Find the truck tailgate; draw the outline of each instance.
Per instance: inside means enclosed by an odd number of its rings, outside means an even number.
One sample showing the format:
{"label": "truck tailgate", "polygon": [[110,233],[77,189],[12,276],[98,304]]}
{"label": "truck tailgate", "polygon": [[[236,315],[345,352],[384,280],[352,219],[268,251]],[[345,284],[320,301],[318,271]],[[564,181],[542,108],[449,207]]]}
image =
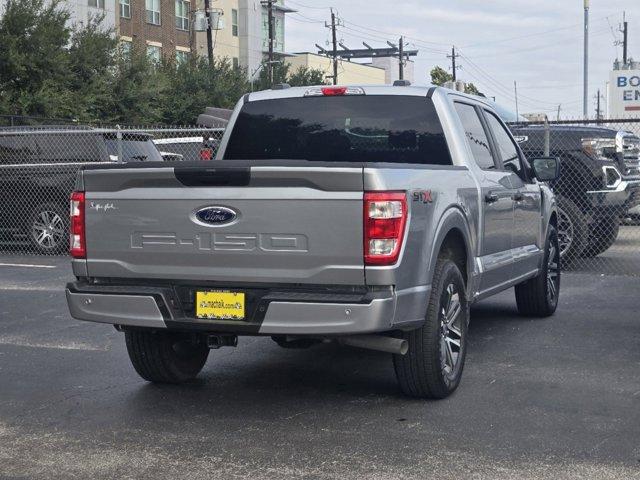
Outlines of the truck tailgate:
{"label": "truck tailgate", "polygon": [[187,165],[172,167],[127,167],[83,170],[81,183],[86,193],[86,239],[88,276],[96,277],[205,281],[228,283],[275,283],[364,285],[362,200],[363,196],[363,171],[361,167],[336,167],[279,165],[239,166],[237,161],[218,161],[215,166]]}

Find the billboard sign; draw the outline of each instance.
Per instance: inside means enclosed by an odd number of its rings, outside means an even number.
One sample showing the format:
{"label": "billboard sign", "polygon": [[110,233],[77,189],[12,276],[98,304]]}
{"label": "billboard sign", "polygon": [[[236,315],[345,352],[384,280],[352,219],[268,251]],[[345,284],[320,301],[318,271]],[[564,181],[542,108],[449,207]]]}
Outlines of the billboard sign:
{"label": "billboard sign", "polygon": [[615,70],[610,74],[609,93],[609,118],[640,118],[640,70]]}

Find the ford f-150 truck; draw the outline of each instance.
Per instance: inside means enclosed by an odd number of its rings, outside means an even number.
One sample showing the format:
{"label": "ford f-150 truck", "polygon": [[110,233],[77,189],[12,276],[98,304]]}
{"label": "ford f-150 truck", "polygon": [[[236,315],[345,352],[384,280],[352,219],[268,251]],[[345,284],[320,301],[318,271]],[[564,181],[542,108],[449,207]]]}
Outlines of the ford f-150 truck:
{"label": "ford f-150 truck", "polygon": [[460,93],[436,87],[412,87],[403,82],[393,86],[329,86],[290,88],[286,85],[244,96],[235,109],[213,162],[199,163],[87,166],[80,171],[71,201],[71,250],[73,271],[78,280],[67,285],[66,295],[73,318],[112,324],[124,332],[129,356],[137,372],[147,381],[176,383],[191,379],[201,371],[211,348],[236,345],[238,335],[269,335],[282,347],[302,347],[329,341],[392,353],[399,386],[408,396],[443,399],[458,387],[465,361],[470,304],[514,286],[517,305],[522,315],[552,316],[558,303],[560,280],[557,216],[553,194],[543,181],[554,181],[560,172],[556,158],[525,159],[510,132],[487,102]]}

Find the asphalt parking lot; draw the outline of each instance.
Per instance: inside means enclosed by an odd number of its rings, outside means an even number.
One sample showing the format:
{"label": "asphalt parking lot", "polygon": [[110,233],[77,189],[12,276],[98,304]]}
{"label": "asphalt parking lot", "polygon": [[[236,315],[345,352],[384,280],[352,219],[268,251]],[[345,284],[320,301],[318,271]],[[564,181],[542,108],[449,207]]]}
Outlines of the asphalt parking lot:
{"label": "asphalt parking lot", "polygon": [[[129,364],[122,335],[109,326],[76,322],[68,316],[62,288],[70,274],[66,259],[0,256],[0,479],[45,478],[273,478],[338,479],[347,478],[640,478],[640,278],[573,273],[564,276],[558,315],[548,320],[518,318],[511,290],[477,305],[472,312],[469,355],[461,387],[450,399],[434,402],[408,400],[400,395],[388,355],[327,345],[299,351],[282,350],[267,338],[241,338],[239,348],[214,351],[199,380],[187,386],[154,386],[142,382]],[[6,265],[13,264],[44,264],[47,268]]]}

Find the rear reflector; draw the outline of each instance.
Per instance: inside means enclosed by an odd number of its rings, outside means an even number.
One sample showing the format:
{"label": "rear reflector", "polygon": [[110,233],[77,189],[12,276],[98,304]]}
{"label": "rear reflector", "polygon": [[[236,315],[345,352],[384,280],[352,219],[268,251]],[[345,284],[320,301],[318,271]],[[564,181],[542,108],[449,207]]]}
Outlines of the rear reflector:
{"label": "rear reflector", "polygon": [[365,93],[363,89],[359,87],[332,86],[330,87],[315,87],[308,89],[305,93],[304,97],[323,96],[334,96],[357,95],[364,95]]}
{"label": "rear reflector", "polygon": [[85,225],[85,192],[72,192],[70,203],[70,255],[74,258],[86,258]]}
{"label": "rear reflector", "polygon": [[407,217],[406,192],[365,192],[364,197],[364,259],[365,265],[394,265],[398,260],[402,245]]}

